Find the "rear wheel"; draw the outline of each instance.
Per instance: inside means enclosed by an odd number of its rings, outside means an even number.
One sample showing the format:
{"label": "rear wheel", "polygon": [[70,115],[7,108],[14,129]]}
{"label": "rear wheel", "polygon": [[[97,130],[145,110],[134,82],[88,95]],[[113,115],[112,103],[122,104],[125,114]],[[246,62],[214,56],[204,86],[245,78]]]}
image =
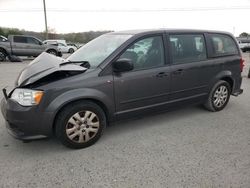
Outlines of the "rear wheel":
{"label": "rear wheel", "polygon": [[90,101],[79,101],[81,102],[76,102],[69,105],[64,108],[58,116],[55,125],[56,135],[63,144],[68,147],[76,149],[84,148],[93,145],[101,136],[103,131],[106,126],[106,119],[105,114],[101,108],[96,104]]}
{"label": "rear wheel", "polygon": [[225,81],[221,80],[222,81],[217,82],[212,89],[206,102],[204,105],[207,110],[214,112],[219,111],[223,109],[224,109],[228,102],[230,98],[231,91],[231,87],[229,83]]}
{"label": "rear wheel", "polygon": [[7,53],[2,49],[0,49],[0,61],[5,61],[7,56]]}

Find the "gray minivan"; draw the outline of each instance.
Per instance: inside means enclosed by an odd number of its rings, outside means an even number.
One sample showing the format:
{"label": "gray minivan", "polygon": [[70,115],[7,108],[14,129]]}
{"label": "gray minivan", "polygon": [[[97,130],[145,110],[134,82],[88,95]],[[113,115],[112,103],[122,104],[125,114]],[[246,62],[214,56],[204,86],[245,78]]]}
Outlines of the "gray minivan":
{"label": "gray minivan", "polygon": [[24,140],[34,139],[56,135],[64,145],[73,148],[82,148],[94,144],[100,137],[106,125],[117,120],[139,116],[150,113],[162,111],[191,104],[202,104],[209,110],[214,112],[222,110],[227,104],[231,95],[237,96],[243,92],[241,88],[243,63],[240,50],[235,39],[231,34],[224,32],[196,30],[161,30],[144,30],[113,32],[103,35],[89,42],[65,60],[46,53],[42,54],[30,63],[20,74],[16,82],[14,89],[9,92],[3,89],[5,98],[1,101],[1,108],[8,130],[14,137]]}

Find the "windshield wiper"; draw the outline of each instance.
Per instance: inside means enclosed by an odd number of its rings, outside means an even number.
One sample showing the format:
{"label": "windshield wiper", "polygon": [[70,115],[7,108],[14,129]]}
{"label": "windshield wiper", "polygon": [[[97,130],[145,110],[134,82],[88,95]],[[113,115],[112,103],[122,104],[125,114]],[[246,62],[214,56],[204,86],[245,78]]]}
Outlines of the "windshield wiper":
{"label": "windshield wiper", "polygon": [[69,61],[69,60],[66,62],[64,62],[59,65],[61,66],[69,64],[81,64],[79,65],[88,69],[90,68],[90,63],[87,61]]}

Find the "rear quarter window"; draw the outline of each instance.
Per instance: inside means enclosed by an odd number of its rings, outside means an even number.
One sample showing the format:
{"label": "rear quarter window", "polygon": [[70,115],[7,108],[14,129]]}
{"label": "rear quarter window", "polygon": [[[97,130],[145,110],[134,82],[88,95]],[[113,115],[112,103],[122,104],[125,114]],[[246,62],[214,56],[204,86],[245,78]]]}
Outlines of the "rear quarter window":
{"label": "rear quarter window", "polygon": [[221,34],[209,34],[212,48],[212,56],[221,56],[230,55],[234,55],[239,53],[238,50],[237,46],[235,42],[230,36]]}

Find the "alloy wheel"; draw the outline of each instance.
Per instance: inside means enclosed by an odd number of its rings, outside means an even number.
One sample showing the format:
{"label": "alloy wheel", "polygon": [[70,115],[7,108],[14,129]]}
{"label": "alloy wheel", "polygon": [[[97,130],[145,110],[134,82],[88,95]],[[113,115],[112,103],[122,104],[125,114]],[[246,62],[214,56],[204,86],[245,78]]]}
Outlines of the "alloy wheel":
{"label": "alloy wheel", "polygon": [[227,101],[229,94],[228,88],[226,86],[222,85],[218,87],[215,91],[213,97],[213,103],[215,107],[219,108],[223,106]]}

